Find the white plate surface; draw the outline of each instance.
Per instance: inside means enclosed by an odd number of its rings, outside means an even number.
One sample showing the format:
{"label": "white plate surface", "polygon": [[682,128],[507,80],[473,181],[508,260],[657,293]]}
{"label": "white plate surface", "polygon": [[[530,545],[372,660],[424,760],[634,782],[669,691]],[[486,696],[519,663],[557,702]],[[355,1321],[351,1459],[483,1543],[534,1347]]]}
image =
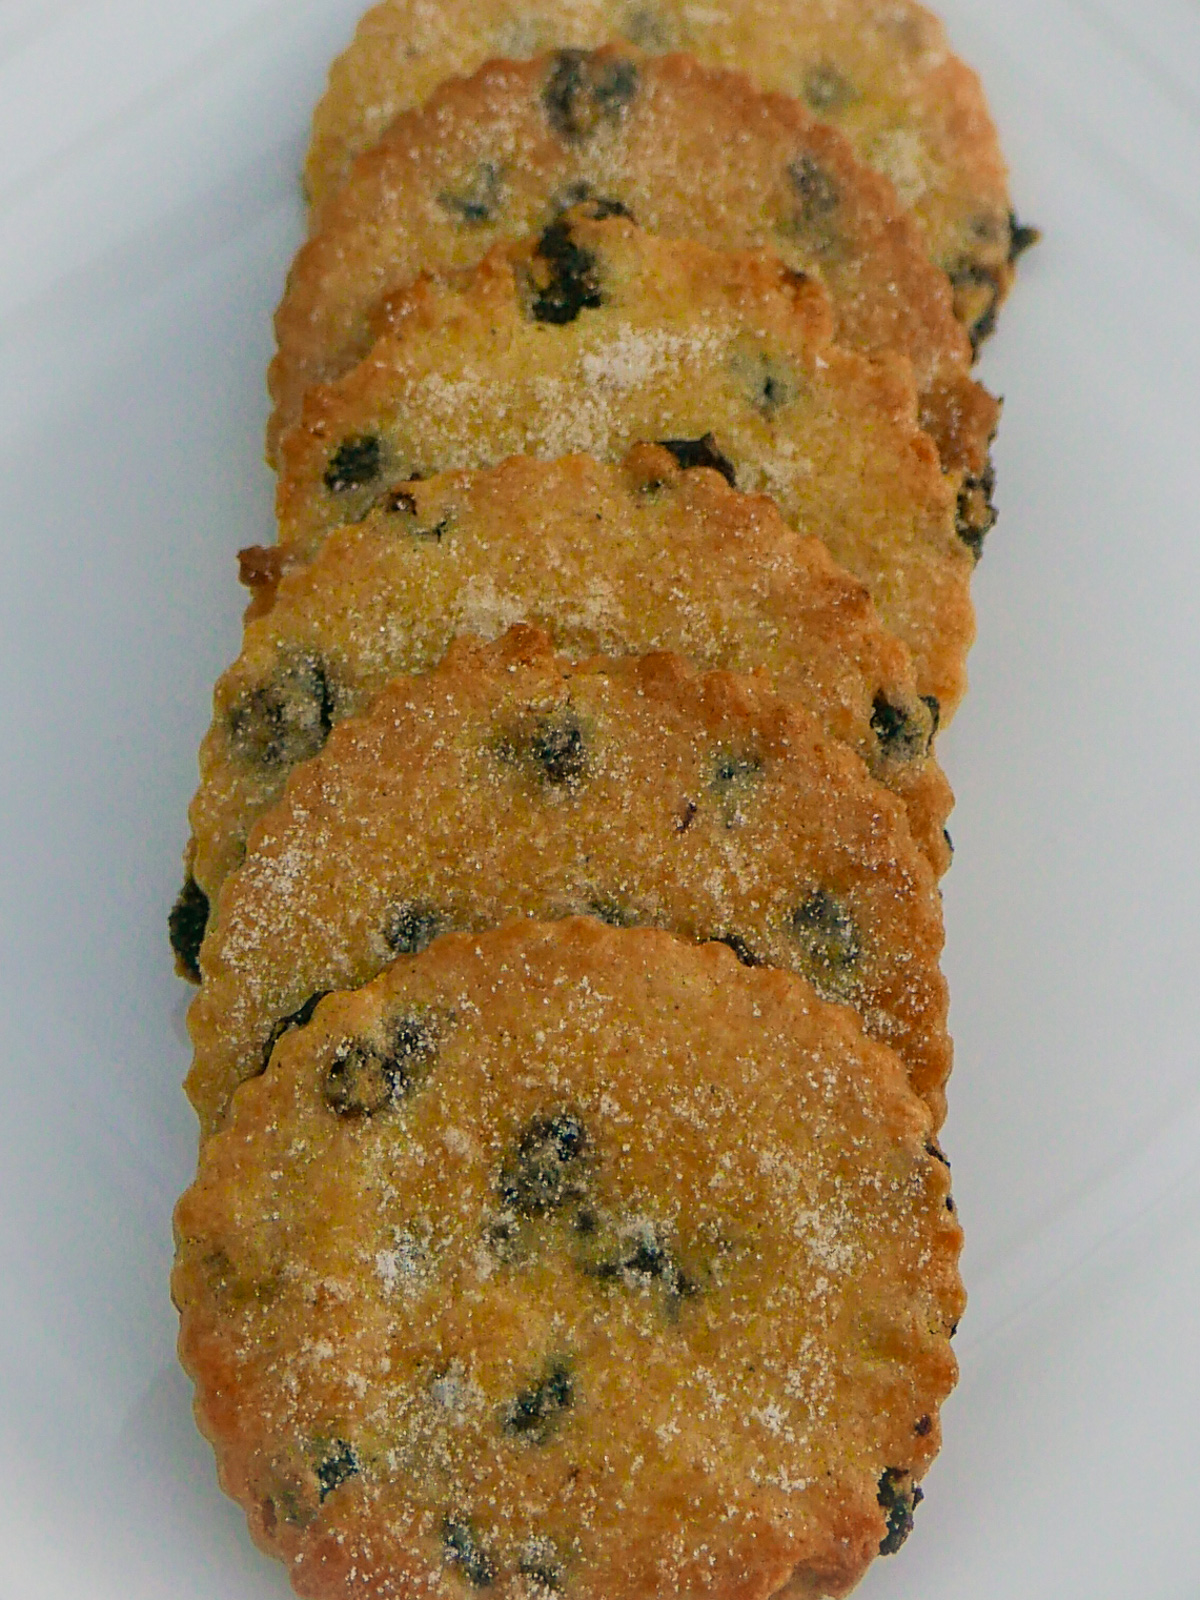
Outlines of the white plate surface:
{"label": "white plate surface", "polygon": [[[960,797],[946,898],[958,1057],[947,1136],[969,1243],[963,1265],[973,1300],[958,1341],[964,1370],[914,1539],[863,1586],[869,1600],[1196,1600],[1200,1587],[1195,1442],[1200,1433],[1200,883],[1197,818],[1200,770],[1200,8],[1185,0],[948,0],[944,10],[958,48],[982,70],[1006,141],[1020,210],[1046,229],[983,365],[1007,403],[998,455],[1002,520],[979,572],[972,694],[942,748]],[[239,606],[233,551],[269,538],[270,479],[260,460],[271,311],[302,225],[295,176],[323,70],[355,20],[350,0],[214,0],[188,8],[132,0],[0,0],[0,425],[4,483],[0,612],[0,1056],[5,1074],[0,1171],[1,1600],[280,1600],[284,1574],[254,1552],[191,1423],[166,1292],[172,1204],[194,1167],[194,1123],[178,1087],[186,1066],[182,994],[163,947],[211,682],[237,647]]]}

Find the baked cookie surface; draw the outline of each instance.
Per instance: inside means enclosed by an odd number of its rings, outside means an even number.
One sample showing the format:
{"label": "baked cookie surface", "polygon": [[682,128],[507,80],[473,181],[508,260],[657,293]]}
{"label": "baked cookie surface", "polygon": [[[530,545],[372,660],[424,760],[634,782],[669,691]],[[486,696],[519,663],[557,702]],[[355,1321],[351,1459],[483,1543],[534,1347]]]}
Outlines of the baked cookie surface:
{"label": "baked cookie surface", "polygon": [[332,67],[328,90],[317,110],[306,172],[310,196],[319,209],[342,182],[355,155],[377,142],[397,113],[424,103],[445,79],[470,75],[492,57],[524,57],[561,47],[597,48],[617,36],[650,51],[686,51],[707,65],[744,71],[762,87],[794,96],[849,138],[860,160],[887,176],[923,231],[932,258],[952,276],[960,317],[977,336],[987,332],[1009,284],[1024,235],[1011,217],[1006,168],[979,79],[951,50],[942,23],[912,0],[709,0],[702,6],[682,0],[465,0],[433,6],[422,0],[385,0],[362,18],[354,42]]}
{"label": "baked cookie surface", "polygon": [[269,378],[276,405],[271,439],[298,417],[305,388],[338,378],[366,354],[372,341],[372,313],[383,293],[404,287],[422,272],[472,266],[496,240],[542,232],[572,199],[592,196],[619,203],[647,232],[724,249],[770,249],[789,269],[817,273],[832,294],[836,342],[867,354],[898,349],[913,360],[924,425],[935,439],[945,467],[981,475],[998,418],[997,402],[970,378],[971,344],[954,314],[947,276],[929,260],[922,237],[886,182],[857,160],[846,140],[788,96],[762,94],[744,76],[703,68],[687,56],[650,57],[625,46],[590,53],[566,51],[527,62],[491,61],[472,78],[442,85],[422,109],[399,116],[323,208],[314,235],[296,258],[275,323],[279,345]]}
{"label": "baked cookie surface", "polygon": [[186,1085],[206,1135],[221,1123],[236,1084],[260,1072],[278,1034],[305,1018],[321,993],[365,983],[399,952],[420,950],[444,929],[483,929],[518,916],[554,918],[587,912],[615,925],[657,925],[691,938],[724,940],[747,962],[800,970],[825,994],[857,1008],[869,1032],[895,1048],[940,1123],[951,1059],[945,982],[939,968],[944,929],[936,878],[909,831],[903,808],[812,715],[753,678],[697,673],[674,655],[567,664],[539,631],[519,625],[493,646],[458,639],[437,671],[394,681],[374,700],[370,713],[335,727],[322,753],[292,773],[281,801],[255,824],[244,864],[224,882],[199,958],[203,982],[188,1016],[195,1055]]}
{"label": "baked cookie surface", "polygon": [[835,559],[867,585],[883,620],[912,650],[920,694],[936,697],[945,719],[961,700],[974,621],[969,590],[975,555],[956,518],[961,476],[943,473],[934,442],[920,429],[910,362],[896,355],[869,359],[831,344],[829,297],[815,281],[798,277],[764,254],[717,251],[686,241],[656,239],[599,205],[574,209],[535,239],[496,246],[475,270],[441,280],[425,279],[387,302],[388,327],[365,359],[339,382],[309,390],[300,422],[283,436],[277,501],[280,541],[309,558],[331,527],[359,520],[394,486],[450,468],[485,466],[517,453],[549,458],[576,452],[619,461],[637,441],[697,440],[708,434],[738,488],[771,493],[789,525],[823,538]]}
{"label": "baked cookie surface", "polygon": [[741,969],[728,951],[580,919],[443,938],[356,993],[327,997],[307,1024],[279,1041],[266,1074],[238,1090],[228,1126],[202,1149],[198,1179],[177,1207],[174,1296],[181,1313],[180,1356],[196,1383],[198,1421],[216,1448],[223,1488],[243,1505],[259,1546],[288,1562],[297,1591],[308,1597],[576,1596],[581,1600],[702,1593],[744,1599],[845,1594],[875,1555],[899,1548],[939,1438],[937,1413],[957,1374],[949,1339],[963,1307],[948,1173],[897,1059],[793,974]]}
{"label": "baked cookie surface", "polygon": [[246,553],[260,581],[241,654],[215,687],[213,723],[200,752],[201,783],[191,809],[193,880],[210,900],[241,859],[252,821],[277,800],[294,765],[318,752],[333,724],[363,712],[392,676],[430,671],[459,632],[491,641],[519,619],[538,625],[572,658],[673,650],[702,667],[765,673],[783,696],[801,699],[830,732],[856,749],[876,778],[904,799],[911,830],[939,874],[950,864],[944,830],[953,795],[930,749],[935,717],[919,697],[906,650],[880,626],[864,587],[835,566],[822,543],[789,530],[768,498],[735,492],[714,469],[682,468],[670,451],[639,445],[619,467],[577,456],[550,463],[519,456],[488,472],[447,474],[406,485],[364,521],[331,533],[313,562],[280,574],[280,547]]}

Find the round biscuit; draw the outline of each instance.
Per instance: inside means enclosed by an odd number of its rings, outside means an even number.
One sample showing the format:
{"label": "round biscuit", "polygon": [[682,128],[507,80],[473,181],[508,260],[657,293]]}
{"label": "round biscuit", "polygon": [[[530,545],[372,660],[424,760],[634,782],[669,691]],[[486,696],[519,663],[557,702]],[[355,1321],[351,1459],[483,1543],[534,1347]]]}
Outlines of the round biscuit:
{"label": "round biscuit", "polygon": [[846,1594],[873,1558],[902,1544],[939,1438],[937,1410],[956,1378],[949,1339],[963,1307],[947,1169],[896,1058],[794,975],[741,969],[728,952],[580,920],[445,937],[356,993],[332,996],[277,1046],[267,1073],[238,1090],[228,1126],[202,1150],[198,1178],[177,1207],[174,1291],[200,1425],[216,1447],[223,1488],[243,1505],[257,1543],[289,1564],[297,1591],[313,1600],[457,1600],[481,1590],[502,1600],[627,1600],[703,1592],[719,1600]]}

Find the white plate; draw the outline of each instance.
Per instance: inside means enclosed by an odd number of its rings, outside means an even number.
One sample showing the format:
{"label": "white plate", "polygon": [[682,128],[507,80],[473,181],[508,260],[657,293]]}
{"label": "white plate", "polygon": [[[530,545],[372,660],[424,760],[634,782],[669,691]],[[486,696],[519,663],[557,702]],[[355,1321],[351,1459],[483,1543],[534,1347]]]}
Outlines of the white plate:
{"label": "white plate", "polygon": [[[954,0],[945,7],[956,43],[984,73],[1011,157],[1020,209],[1047,229],[987,354],[984,373],[1008,398],[999,454],[1002,519],[978,576],[973,692],[943,748],[960,796],[947,901],[958,1059],[947,1138],[970,1242],[964,1263],[973,1302],[959,1339],[964,1379],[945,1415],[947,1442],[908,1548],[866,1581],[871,1600],[1195,1599],[1200,1590],[1195,1440],[1200,1429],[1200,1148],[1197,803],[1200,781],[1200,493],[1200,14],[1189,0]],[[200,8],[127,0],[0,0],[0,337],[5,468],[0,695],[0,1049],[3,1053],[0,1579],[3,1600],[254,1600],[288,1593],[283,1572],[255,1554],[191,1424],[166,1293],[171,1205],[192,1174],[195,1128],[178,1086],[186,1065],[181,990],[163,942],[211,682],[235,649],[239,611],[233,551],[269,537],[270,480],[259,455],[272,308],[301,228],[296,178],[309,108],[357,10],[350,0],[210,0]]]}

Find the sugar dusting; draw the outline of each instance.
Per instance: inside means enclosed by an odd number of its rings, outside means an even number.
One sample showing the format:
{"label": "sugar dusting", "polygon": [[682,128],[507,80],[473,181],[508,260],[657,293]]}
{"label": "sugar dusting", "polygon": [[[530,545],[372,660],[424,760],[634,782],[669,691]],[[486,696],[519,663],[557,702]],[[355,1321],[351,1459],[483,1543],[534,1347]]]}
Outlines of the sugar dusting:
{"label": "sugar dusting", "polygon": [[969,605],[970,555],[955,534],[955,488],[916,425],[918,395],[910,368],[889,365],[887,405],[881,404],[879,373],[866,360],[829,346],[825,314],[816,300],[798,302],[786,284],[751,259],[647,234],[622,221],[574,221],[575,237],[596,262],[603,300],[562,326],[531,319],[522,285],[534,247],[529,241],[504,247],[478,272],[444,286],[424,286],[413,301],[413,322],[397,311],[392,332],[347,376],[320,392],[319,420],[287,435],[281,482],[281,540],[310,556],[332,528],[366,515],[378,498],[379,483],[334,493],[325,484],[332,440],[378,436],[391,472],[400,477],[493,464],[512,453],[554,458],[576,450],[612,462],[640,440],[697,439],[711,432],[744,487],[771,491],[786,522],[823,538],[836,558],[875,594],[884,621],[913,651],[921,693],[939,695],[947,708],[961,689],[963,659],[972,634]]}
{"label": "sugar dusting", "polygon": [[[216,1232],[240,1259],[236,1371],[266,1397],[270,1477],[251,1496],[284,1523],[330,1531],[356,1594],[460,1596],[471,1585],[535,1600],[557,1591],[612,1596],[647,1547],[659,1550],[655,1572],[632,1591],[691,1594],[719,1584],[716,1552],[735,1547],[751,1499],[782,1529],[799,1533],[828,1472],[845,1471],[868,1514],[876,1515],[874,1468],[906,1459],[914,1399],[936,1406],[948,1369],[895,1313],[919,1279],[926,1293],[952,1251],[940,1193],[921,1217],[922,1181],[897,1174],[894,1143],[912,1135],[914,1106],[890,1124],[843,1063],[849,1035],[808,1047],[807,1070],[788,1083],[805,1112],[781,1143],[745,1133],[780,1123],[758,1100],[772,1047],[794,1048],[798,1034],[772,1035],[770,1005],[752,1004],[757,1040],[719,1076],[745,1095],[739,1119],[655,1078],[698,1080],[713,1067],[709,1047],[673,1058],[675,1038],[608,1073],[599,1095],[583,1087],[598,1041],[623,1024],[612,984],[583,977],[541,997],[536,1035],[488,1007],[532,976],[527,959],[492,972],[482,1002],[459,990],[451,1014],[482,1020],[470,1061],[487,1079],[470,1115],[444,1104],[436,1131],[406,1108],[390,1141],[359,1130],[336,1149],[310,1105],[275,1103],[261,1154],[262,1205],[225,1217]],[[478,832],[439,824],[482,801],[479,828],[523,810],[499,784],[419,785],[398,828],[373,811],[349,848],[344,823],[362,792],[335,785],[291,836],[269,825],[252,851],[246,902],[232,897],[216,962],[228,1004],[214,1025],[257,1072],[264,1026],[311,984],[363,982],[386,958],[380,928],[390,894],[445,889],[425,857],[449,850],[458,869],[504,885],[497,906],[672,921],[672,902],[641,858],[608,858],[587,878],[605,819],[588,814],[577,832],[556,828],[572,807],[559,793],[535,805],[534,850],[572,853],[574,904],[545,905],[525,863],[502,862]],[[493,384],[456,358],[409,390],[443,430],[404,458],[414,472],[449,459],[483,461],[496,448],[619,450],[632,411],[652,436],[696,432],[654,390],[686,367],[680,388],[713,392],[695,348],[660,362],[645,329],[617,330],[607,347],[584,352],[571,373],[538,374],[531,386]],[[704,854],[693,795],[712,774],[712,743],[688,775],[617,755],[604,770],[607,804],[626,826],[652,834],[656,808],[684,819],[671,861],[707,901],[708,931],[778,935],[793,913],[755,874],[746,851],[763,842],[794,870],[798,859],[763,830],[759,801],[780,802],[773,788],[717,806],[726,837]],[[550,1222],[479,1239],[479,1216],[494,1217],[501,1125],[523,1093],[575,1092],[616,1180],[584,1233],[618,1254],[606,1275]],[[858,102],[871,64],[852,39],[890,27],[896,59],[870,148],[910,202],[923,200],[938,152],[922,149],[916,74],[948,60],[941,29],[904,4],[869,7],[872,26],[853,29],[846,80]],[[369,52],[381,76],[412,84],[476,64],[455,52],[524,53],[552,42],[546,18],[504,6],[500,34],[489,3],[458,19],[454,7],[407,0],[405,38]],[[944,1022],[927,964],[940,936],[923,923],[921,957],[892,945],[897,925],[867,896],[855,909],[868,935],[869,969],[825,986],[854,1000],[868,1029],[922,1061],[921,1016]],[[826,0],[779,37],[770,0],[745,61],[793,92],[806,72],[795,52],[838,30],[840,0]],[[637,9],[637,36],[656,49],[688,41],[728,61],[729,5],[666,0]],[[795,521],[821,454],[783,432],[765,445],[752,426],[739,481],[780,495]],[[522,612],[511,592],[482,572],[463,585],[462,621],[491,637]],[[561,0],[559,23],[586,42],[632,22],[608,0]],[[378,132],[395,109],[382,82],[365,89],[352,63],[333,77],[333,95],[362,93],[351,122]],[[896,1420],[869,1387],[909,1362],[895,1389],[899,1442],[865,1471],[861,1421],[884,1432]],[[318,1027],[279,1050],[295,1085],[319,1078]],[[430,706],[409,706],[410,722],[441,756],[461,730]],[[612,584],[575,599],[576,626],[612,625]],[[819,848],[791,876],[845,885]],[[664,1526],[653,1515],[663,1485],[695,1513]],[[273,1098],[283,1066],[241,1094],[243,1108]],[[337,903],[341,870],[366,886],[363,908]],[[263,950],[281,931],[295,966],[263,967]],[[808,787],[819,808],[839,784],[828,771]],[[666,1410],[637,1406],[665,1373]],[[858,870],[888,831],[860,832]],[[873,860],[895,894],[914,877]],[[627,800],[638,781],[655,791],[649,812]],[[659,1358],[688,1340],[684,1374]],[[943,1270],[940,1305],[948,1322],[956,1295]],[[842,1146],[842,1134],[864,1113],[872,1129]],[[213,1013],[196,1029],[201,1056],[213,1039]],[[310,934],[330,952],[326,966],[308,960]],[[806,1332],[781,1352],[774,1325]],[[895,1141],[883,1158],[872,1140],[886,1125]],[[888,620],[903,632],[915,613],[901,605]],[[504,1071],[498,1037],[521,1046]],[[593,1581],[614,1549],[617,1578]],[[554,1363],[565,1348],[574,1364],[568,1380]],[[727,376],[717,345],[707,371]],[[697,1469],[712,1493],[692,1499]],[[546,416],[529,422],[529,395]]]}
{"label": "sugar dusting", "polygon": [[[346,724],[274,811],[263,818],[246,864],[226,885],[205,953],[206,979],[192,1013],[196,1060],[190,1084],[203,1117],[216,1120],[234,1084],[259,1072],[272,1031],[318,993],[355,986],[373,977],[394,954],[385,935],[398,906],[426,907],[442,926],[491,926],[514,914],[553,916],[583,912],[672,928],[690,937],[736,939],[760,961],[811,974],[823,989],[856,1004],[868,1028],[900,1051],[920,1088],[938,1089],[949,1064],[944,983],[938,971],[943,929],[934,876],[906,830],[898,807],[808,713],[746,683],[731,700],[722,680],[689,676],[681,664],[666,674],[629,659],[565,670],[548,655],[523,661],[520,636],[453,656],[441,669],[387,693],[369,716]],[[530,758],[504,754],[545,716],[564,716],[568,705],[585,757],[578,783],[542,781]],[[854,962],[840,975],[795,932],[796,908],[819,887],[857,929]],[[732,783],[721,777],[732,755],[753,755]]]}
{"label": "sugar dusting", "polygon": [[[284,1042],[269,1075],[246,1087],[229,1133],[206,1146],[185,1252],[185,1331],[215,1316],[232,1357],[221,1384],[254,1395],[255,1481],[281,1520],[342,1539],[380,1596],[458,1594],[463,1563],[473,1563],[502,1596],[526,1596],[533,1551],[564,1592],[598,1600],[649,1561],[658,1593],[694,1593],[717,1552],[747,1549],[763,1525],[810,1550],[828,1484],[873,1518],[879,1472],[921,1456],[915,1421],[935,1410],[950,1381],[944,1330],[957,1314],[956,1227],[943,1205],[944,1169],[924,1155],[922,1125],[896,1064],[802,986],[675,941],[575,924],[520,927],[445,943],[394,969]],[[432,1074],[393,1110],[366,1123],[333,1115],[321,1095],[322,1063],[344,1036],[375,1038],[416,1003],[446,1018]],[[568,1108],[584,1135],[559,1184],[531,1209],[508,1198],[532,1129]],[[246,1288],[213,1296],[207,1263],[219,1256]],[[203,1356],[195,1358],[202,1399],[208,1392]]]}
{"label": "sugar dusting", "polygon": [[[218,684],[216,716],[205,745],[201,786],[193,811],[197,878],[212,902],[254,820],[279,798],[289,767],[249,765],[229,736],[229,708],[296,657],[338,661],[336,720],[360,714],[392,677],[433,668],[458,632],[493,640],[521,618],[536,621],[573,657],[673,649],[701,665],[737,671],[764,669],[778,688],[810,705],[830,732],[853,746],[882,779],[905,794],[919,840],[937,861],[950,794],[933,761],[880,767],[872,715],[878,692],[896,707],[919,705],[911,666],[818,543],[799,539],[761,500],[741,497],[711,479],[674,476],[652,496],[639,487],[646,471],[599,463],[524,460],[468,478],[450,474],[419,487],[420,509],[404,520],[378,510],[363,525],[334,533],[312,566],[284,577],[271,612],[250,627],[241,658]],[[444,528],[439,537],[396,537],[409,529]]]}

